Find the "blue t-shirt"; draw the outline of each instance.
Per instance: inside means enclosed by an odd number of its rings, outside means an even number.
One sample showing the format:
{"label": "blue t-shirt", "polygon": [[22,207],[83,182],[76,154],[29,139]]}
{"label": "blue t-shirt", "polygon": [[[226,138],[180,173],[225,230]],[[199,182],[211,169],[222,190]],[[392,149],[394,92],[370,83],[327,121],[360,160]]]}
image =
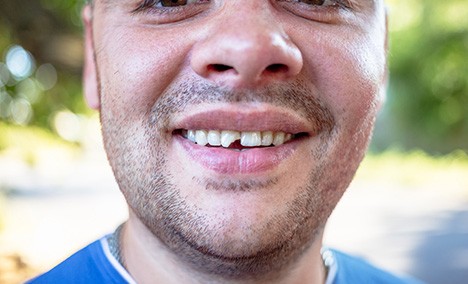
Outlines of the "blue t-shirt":
{"label": "blue t-shirt", "polygon": [[59,283],[76,284],[80,283],[84,284],[103,283],[107,284],[136,283],[129,274],[111,254],[106,237],[92,243],[74,254],[51,270],[27,282],[33,284],[55,284]]}
{"label": "blue t-shirt", "polygon": [[[92,243],[79,251],[51,270],[27,282],[28,284],[57,283],[81,283],[85,284],[96,283],[136,283],[129,274],[111,254],[109,248],[106,237]],[[397,277],[389,273],[377,268],[362,260],[345,254],[335,250],[327,249],[322,253],[326,254],[324,257],[329,269],[327,284],[396,284],[420,284],[421,282],[412,279]]]}

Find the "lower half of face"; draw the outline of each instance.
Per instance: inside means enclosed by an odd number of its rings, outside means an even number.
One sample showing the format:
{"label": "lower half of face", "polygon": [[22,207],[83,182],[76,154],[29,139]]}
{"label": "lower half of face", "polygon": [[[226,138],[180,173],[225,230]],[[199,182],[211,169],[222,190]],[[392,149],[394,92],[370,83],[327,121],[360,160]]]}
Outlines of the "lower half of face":
{"label": "lower half of face", "polygon": [[[370,110],[356,120],[335,120],[328,109],[319,102],[312,107],[306,107],[301,102],[297,107],[303,117],[322,117],[322,120],[313,120],[310,124],[320,124],[313,133],[293,136],[290,140],[273,147],[236,147],[232,149],[196,144],[187,133],[190,129],[180,129],[164,131],[160,123],[170,120],[174,115],[170,110],[181,109],[173,100],[166,100],[162,97],[152,109],[156,114],[152,117],[128,114],[124,116],[107,112],[107,101],[103,99],[102,116],[103,132],[107,152],[117,180],[131,208],[152,233],[182,260],[199,270],[231,277],[249,277],[267,274],[293,264],[321,234],[326,221],[351,180],[363,156],[371,132],[375,110]],[[295,92],[291,92],[286,101],[273,102],[275,96],[270,94],[267,99],[251,95],[249,100],[269,105],[294,107]],[[186,92],[176,92],[165,97],[169,98]],[[179,101],[191,101],[188,97]],[[251,102],[245,102],[243,106],[249,106]],[[307,96],[298,91],[300,96]]]}

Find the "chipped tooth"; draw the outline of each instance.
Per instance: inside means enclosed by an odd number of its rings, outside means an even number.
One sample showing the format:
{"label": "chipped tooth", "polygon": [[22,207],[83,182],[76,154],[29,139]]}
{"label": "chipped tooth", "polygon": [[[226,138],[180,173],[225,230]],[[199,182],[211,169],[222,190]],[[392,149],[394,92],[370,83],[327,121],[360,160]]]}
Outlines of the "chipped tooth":
{"label": "chipped tooth", "polygon": [[203,130],[197,130],[196,129],[195,134],[196,143],[200,145],[204,146],[208,143],[207,138],[207,131]]}
{"label": "chipped tooth", "polygon": [[234,142],[239,139],[240,139],[240,133],[236,131],[222,131],[221,134],[221,145],[226,148],[227,148]]}
{"label": "chipped tooth", "polygon": [[203,146],[209,144],[212,146],[221,146],[227,148],[236,141],[240,139],[240,144],[245,147],[270,146],[272,145],[277,146],[281,145],[293,139],[293,135],[289,133],[268,131],[247,131],[243,132],[228,130],[218,131],[220,130],[183,130],[182,135],[191,141]]}
{"label": "chipped tooth", "polygon": [[276,146],[284,144],[285,140],[285,133],[283,132],[276,132],[275,134],[274,132],[273,145]]}
{"label": "chipped tooth", "polygon": [[196,142],[196,131],[194,130],[188,130],[187,132],[187,136],[186,136],[188,140],[193,141],[191,142]]}
{"label": "chipped tooth", "polygon": [[266,131],[262,132],[262,138],[261,145],[264,146],[270,146],[272,144],[273,140],[273,132],[271,131]]}
{"label": "chipped tooth", "polygon": [[220,131],[214,130],[209,130],[207,136],[207,142],[212,146],[221,146],[221,135]]}
{"label": "chipped tooth", "polygon": [[247,147],[251,147],[260,146],[261,144],[261,133],[257,131],[258,132],[242,132],[241,135],[241,145]]}

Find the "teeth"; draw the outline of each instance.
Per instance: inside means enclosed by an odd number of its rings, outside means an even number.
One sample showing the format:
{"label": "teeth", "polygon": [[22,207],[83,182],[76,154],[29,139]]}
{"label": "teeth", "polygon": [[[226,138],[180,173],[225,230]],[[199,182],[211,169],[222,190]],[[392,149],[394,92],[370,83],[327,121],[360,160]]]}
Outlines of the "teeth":
{"label": "teeth", "polygon": [[203,130],[197,130],[195,136],[196,143],[200,145],[204,146],[208,143],[207,136],[207,131]]}
{"label": "teeth", "polygon": [[262,138],[261,145],[264,146],[270,146],[273,142],[273,132],[271,131],[264,131],[266,132],[262,132]]}
{"label": "teeth", "polygon": [[221,146],[221,135],[220,131],[212,130],[211,129],[208,133],[207,138],[207,142],[212,146]]}
{"label": "teeth", "polygon": [[262,140],[261,133],[259,132],[242,132],[241,135],[241,145],[247,147],[252,147],[259,146],[262,144]]}
{"label": "teeth", "polygon": [[273,141],[273,145],[276,146],[283,144],[284,144],[285,140],[285,133],[283,132],[278,132],[274,134]]}
{"label": "teeth", "polygon": [[208,144],[212,146],[220,146],[227,148],[233,143],[238,140],[240,140],[240,144],[245,147],[270,146],[272,145],[277,146],[281,145],[289,141],[293,138],[292,134],[281,132],[263,131],[265,132],[255,131],[247,131],[243,132],[226,130],[221,131],[215,130],[189,130],[183,131],[183,135],[189,140],[197,144],[204,146]]}
{"label": "teeth", "polygon": [[188,139],[193,142],[196,142],[196,131],[194,130],[188,130],[187,133],[187,139]]}
{"label": "teeth", "polygon": [[239,132],[235,131],[222,131],[221,136],[221,144],[223,147],[228,148],[231,144],[237,140],[241,139],[239,138],[241,137]]}

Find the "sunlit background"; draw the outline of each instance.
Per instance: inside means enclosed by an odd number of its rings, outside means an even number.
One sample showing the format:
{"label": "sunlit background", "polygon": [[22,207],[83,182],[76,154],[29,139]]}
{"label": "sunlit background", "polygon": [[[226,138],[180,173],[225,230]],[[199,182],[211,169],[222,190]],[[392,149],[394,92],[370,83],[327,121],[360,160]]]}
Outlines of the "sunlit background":
{"label": "sunlit background", "polygon": [[[369,154],[358,173],[355,181],[332,217],[326,232],[325,243],[363,257],[394,272],[413,275],[430,283],[467,283],[468,273],[468,2],[464,0],[388,0],[390,33],[390,79],[386,104],[380,116]],[[125,204],[119,194],[102,149],[97,113],[88,109],[82,98],[81,78],[82,58],[82,30],[79,14],[83,2],[76,0],[0,0],[0,284],[18,283],[56,264],[74,251],[111,230],[126,217]]]}

